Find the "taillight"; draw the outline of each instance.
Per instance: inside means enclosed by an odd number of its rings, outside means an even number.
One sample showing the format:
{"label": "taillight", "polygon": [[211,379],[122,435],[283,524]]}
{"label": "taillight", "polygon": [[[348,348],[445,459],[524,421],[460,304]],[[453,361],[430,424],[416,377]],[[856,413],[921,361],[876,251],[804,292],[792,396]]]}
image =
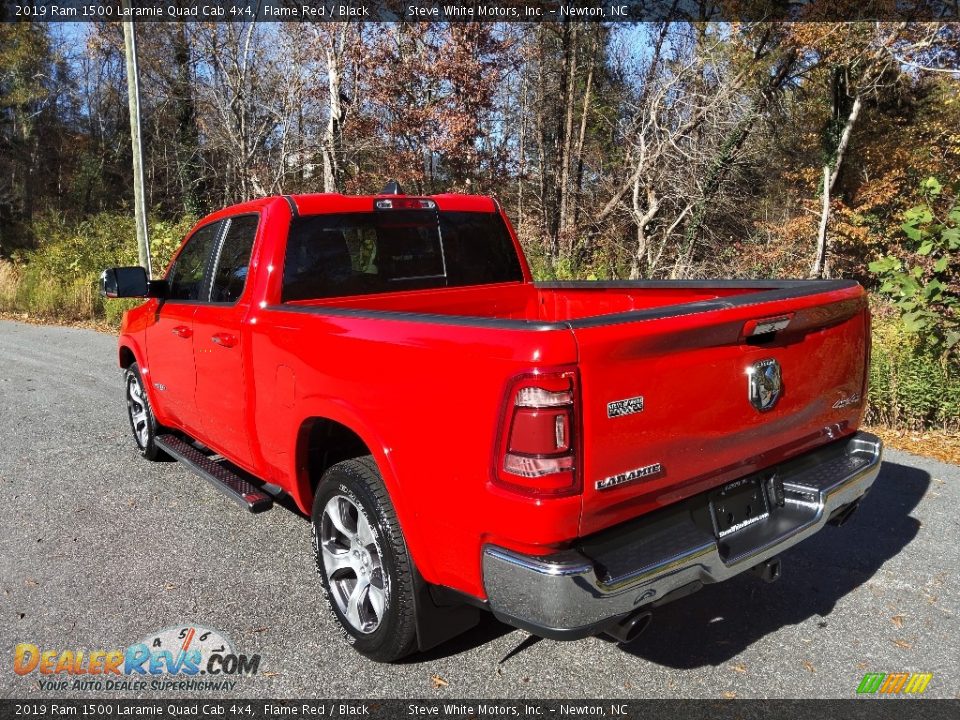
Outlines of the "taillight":
{"label": "taillight", "polygon": [[581,489],[577,464],[579,433],[576,409],[578,389],[576,371],[524,375],[514,379],[508,388],[502,419],[498,451],[495,460],[495,479],[499,484],[519,492],[536,496],[553,496],[575,494]]}

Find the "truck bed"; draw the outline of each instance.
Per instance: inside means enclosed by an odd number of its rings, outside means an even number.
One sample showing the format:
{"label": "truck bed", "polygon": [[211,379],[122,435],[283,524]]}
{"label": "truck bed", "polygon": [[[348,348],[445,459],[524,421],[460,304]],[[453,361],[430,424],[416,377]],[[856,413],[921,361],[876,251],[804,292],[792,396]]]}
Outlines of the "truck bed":
{"label": "truck bed", "polygon": [[[376,319],[394,321],[389,337],[412,351],[444,337],[458,352],[481,331],[485,339],[503,330],[531,330],[540,339],[503,338],[515,360],[550,357],[547,336],[573,336],[573,358],[579,373],[582,398],[583,498],[579,534],[587,535],[770,466],[855,431],[862,416],[868,329],[864,291],[855,281],[758,280],[678,281],[514,283],[483,287],[417,291],[285,304],[282,308],[354,323]],[[783,371],[784,394],[770,412],[759,412],[749,403],[746,373],[755,363],[775,357]],[[608,416],[608,404],[643,397],[644,411],[615,418]],[[660,466],[651,475],[601,489],[597,483]],[[786,318],[788,327],[776,332],[750,334],[759,322]],[[501,390],[491,389],[491,404],[499,403]],[[443,377],[451,370],[437,368],[430,376]],[[431,325],[441,325],[428,335],[418,329]],[[477,344],[478,358],[491,350]]]}
{"label": "truck bed", "polygon": [[400,314],[421,316],[417,320],[440,322],[489,325],[523,329],[555,329],[585,327],[605,324],[663,318],[777,301],[856,287],[855,281],[760,280],[643,281],[515,283],[472,287],[385,293],[287,303],[287,307],[312,308],[339,314],[391,317]]}

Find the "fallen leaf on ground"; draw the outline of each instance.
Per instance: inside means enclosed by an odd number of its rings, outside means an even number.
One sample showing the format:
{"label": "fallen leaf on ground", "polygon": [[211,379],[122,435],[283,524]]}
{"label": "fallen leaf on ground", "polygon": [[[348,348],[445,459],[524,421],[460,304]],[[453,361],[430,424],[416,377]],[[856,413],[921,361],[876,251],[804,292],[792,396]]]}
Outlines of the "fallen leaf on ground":
{"label": "fallen leaf on ground", "polygon": [[812,662],[805,660],[802,664],[806,670],[812,673],[816,673],[816,669]]}
{"label": "fallen leaf on ground", "polygon": [[735,692],[731,691],[726,691],[722,693],[722,697],[726,699],[733,699],[737,697]]}
{"label": "fallen leaf on ground", "polygon": [[730,669],[737,673],[746,674],[747,670],[746,666],[742,663],[737,663],[730,666]]}
{"label": "fallen leaf on ground", "polygon": [[913,645],[904,640],[898,639],[893,641],[893,644],[899,648],[904,649],[912,649],[912,646]]}
{"label": "fallen leaf on ground", "polygon": [[904,619],[903,615],[898,614],[891,617],[891,620],[894,625],[899,628],[902,628]]}
{"label": "fallen leaf on ground", "polygon": [[431,679],[433,683],[434,689],[438,689],[449,685],[449,682],[440,676],[435,674]]}

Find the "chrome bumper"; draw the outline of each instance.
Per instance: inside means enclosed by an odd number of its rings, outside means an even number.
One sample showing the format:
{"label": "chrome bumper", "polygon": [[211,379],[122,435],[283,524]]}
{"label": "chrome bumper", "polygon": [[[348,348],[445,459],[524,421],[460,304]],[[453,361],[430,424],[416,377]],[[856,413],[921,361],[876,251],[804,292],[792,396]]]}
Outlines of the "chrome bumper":
{"label": "chrome bumper", "polygon": [[724,581],[780,553],[820,530],[832,517],[845,517],[870,488],[880,470],[883,443],[871,434],[862,432],[767,470],[784,482],[784,505],[773,509],[767,518],[719,539],[705,525],[707,497],[701,495],[648,517],[583,540],[576,548],[545,556],[527,556],[493,545],[484,546],[483,577],[490,608],[500,620],[548,638],[574,639],[596,633],[611,622],[652,604],[660,604],[700,588],[702,584]]}

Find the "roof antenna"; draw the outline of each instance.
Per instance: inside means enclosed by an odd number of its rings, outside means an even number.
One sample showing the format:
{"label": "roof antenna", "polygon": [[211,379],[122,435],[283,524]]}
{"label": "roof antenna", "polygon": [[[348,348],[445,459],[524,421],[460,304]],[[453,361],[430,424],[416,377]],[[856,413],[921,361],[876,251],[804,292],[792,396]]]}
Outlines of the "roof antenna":
{"label": "roof antenna", "polygon": [[383,188],[380,194],[383,195],[399,195],[403,194],[403,191],[399,184],[396,180],[389,180]]}

